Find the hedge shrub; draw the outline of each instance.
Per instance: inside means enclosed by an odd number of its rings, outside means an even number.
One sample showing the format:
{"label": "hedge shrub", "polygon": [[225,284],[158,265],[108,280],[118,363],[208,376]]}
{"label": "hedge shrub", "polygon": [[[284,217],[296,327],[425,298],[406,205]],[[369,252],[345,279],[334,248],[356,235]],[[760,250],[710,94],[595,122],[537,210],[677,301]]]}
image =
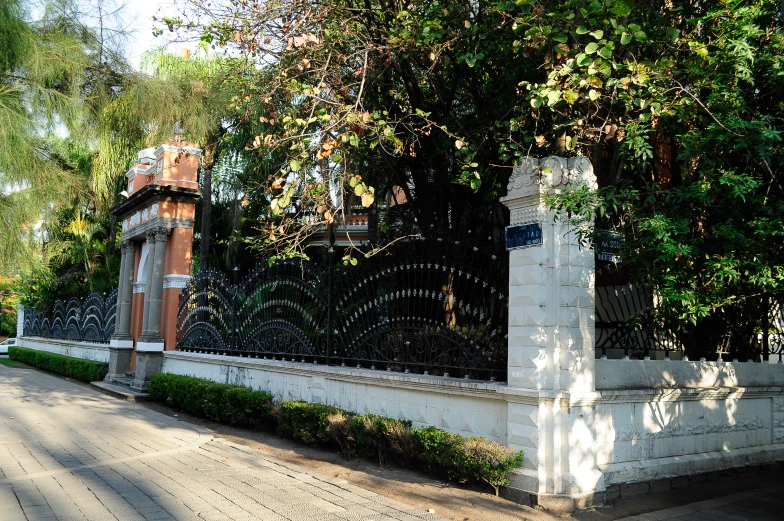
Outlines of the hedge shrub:
{"label": "hedge shrub", "polygon": [[239,425],[262,429],[274,426],[274,410],[271,393],[261,391],[256,391],[246,387],[213,382],[209,380],[188,376],[168,374],[159,374],[152,378],[148,387],[149,394],[154,400],[163,402],[192,415],[231,425]]}
{"label": "hedge shrub", "polygon": [[434,426],[412,430],[412,434],[423,458],[432,473],[439,473],[450,479],[461,481],[466,481],[475,475],[472,469],[467,468],[468,459],[464,449],[465,438],[459,435],[447,432]]}
{"label": "hedge shrub", "polygon": [[466,467],[476,480],[484,481],[494,487],[496,496],[499,495],[500,487],[509,485],[508,473],[515,468],[523,465],[523,451],[516,452],[510,448],[479,437],[472,437],[465,441],[462,449],[466,459]]}
{"label": "hedge shrub", "polygon": [[238,386],[222,384],[187,376],[159,374],[150,381],[149,390],[151,397],[194,415],[233,425],[244,425],[256,428],[275,428],[279,434],[311,444],[324,446],[335,445],[349,458],[358,455],[375,458],[384,467],[391,459],[409,467],[424,467],[432,473],[459,482],[482,482],[490,484],[498,495],[500,487],[509,485],[507,473],[523,464],[523,453],[482,438],[467,438],[433,427],[413,429],[411,422],[371,414],[358,415],[327,405],[295,401],[281,403],[277,408],[272,405],[272,394]]}
{"label": "hedge shrub", "polygon": [[85,382],[99,381],[104,379],[108,371],[108,363],[88,360],[19,347],[9,347],[9,358],[43,370]]}
{"label": "hedge shrub", "polygon": [[330,431],[328,417],[343,412],[336,408],[328,405],[308,403],[300,401],[282,402],[278,410],[277,418],[278,422],[277,429],[279,434],[297,439],[309,444],[324,445],[334,440]]}

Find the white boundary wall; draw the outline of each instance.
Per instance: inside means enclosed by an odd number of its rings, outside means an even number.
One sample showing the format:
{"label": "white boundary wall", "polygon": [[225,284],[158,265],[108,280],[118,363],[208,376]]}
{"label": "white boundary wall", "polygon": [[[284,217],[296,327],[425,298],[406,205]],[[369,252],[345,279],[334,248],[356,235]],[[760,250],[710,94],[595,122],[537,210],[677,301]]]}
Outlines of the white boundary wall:
{"label": "white boundary wall", "polygon": [[101,362],[108,362],[110,353],[108,345],[104,344],[37,337],[19,337],[17,341],[18,347],[26,348],[41,351],[72,357]]}
{"label": "white boundary wall", "polygon": [[[610,486],[707,472],[774,461],[784,461],[784,389],[780,386],[742,387],[721,387],[722,380],[704,388],[607,389],[585,393],[539,393],[495,383],[248,358],[170,351],[164,353],[164,372],[194,376],[271,392],[279,400],[299,400],[327,404],[358,413],[371,413],[409,420],[417,427],[433,425],[464,436],[480,436],[526,450],[525,467],[513,476],[513,488],[539,495],[542,502],[547,493],[538,491],[542,458],[550,465],[559,457],[556,443],[531,449],[526,445],[539,444],[540,422],[553,428],[558,417],[566,434],[561,451],[561,466],[568,470],[561,475],[563,495],[579,500],[588,497],[587,504],[601,502],[603,491]],[[685,362],[596,361],[597,381],[610,374],[617,380],[636,381],[634,373],[623,368],[652,364],[668,364],[677,376],[677,366],[700,364]],[[748,368],[749,378],[761,378],[776,372],[775,380],[784,379],[784,364],[738,364]],[[733,363],[707,363],[730,373]]]}
{"label": "white boundary wall", "polygon": [[310,364],[173,351],[164,351],[163,372],[200,377],[219,382],[246,386],[259,390],[271,392],[278,401],[301,400],[332,405],[355,413],[369,413],[413,421],[414,427],[437,426],[464,436],[480,436],[502,443],[506,442],[506,419],[507,405],[503,395],[498,393],[506,388],[502,384],[360,369],[322,366]]}

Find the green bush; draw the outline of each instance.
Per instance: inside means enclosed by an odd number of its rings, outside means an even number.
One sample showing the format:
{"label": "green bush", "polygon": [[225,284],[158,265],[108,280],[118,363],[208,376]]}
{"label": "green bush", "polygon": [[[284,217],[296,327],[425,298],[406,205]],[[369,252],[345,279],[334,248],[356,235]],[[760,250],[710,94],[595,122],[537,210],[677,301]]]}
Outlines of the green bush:
{"label": "green bush", "polygon": [[193,415],[226,424],[247,426],[255,428],[268,428],[274,424],[274,410],[271,393],[261,391],[256,391],[246,387],[213,382],[209,380],[189,376],[166,374],[160,374],[153,377],[149,384],[148,391],[152,399],[163,402]]}
{"label": "green bush", "polygon": [[500,486],[509,486],[508,473],[515,468],[523,465],[523,453],[502,445],[479,437],[472,437],[465,441],[463,447],[466,457],[467,467],[476,480],[484,481],[494,487],[496,495],[498,497]]}
{"label": "green bush", "polygon": [[365,456],[377,456],[381,466],[386,466],[391,451],[398,458],[408,463],[410,458],[413,454],[415,448],[411,431],[411,422],[369,414],[351,417],[349,424],[359,453]]}
{"label": "green bush", "polygon": [[279,434],[297,439],[309,444],[327,444],[333,440],[329,427],[329,417],[342,411],[332,406],[320,404],[313,404],[299,401],[281,403],[278,413],[278,421],[277,430]]}
{"label": "green bush", "polygon": [[463,482],[469,480],[473,475],[472,469],[468,468],[466,455],[463,449],[465,438],[459,435],[447,432],[434,426],[412,430],[412,434],[422,457],[427,464],[431,472],[445,474],[448,478]]}
{"label": "green bush", "polygon": [[87,360],[18,347],[9,347],[9,358],[43,370],[79,380],[88,383],[103,380],[108,371],[108,363]]}
{"label": "green bush", "polygon": [[327,405],[295,401],[282,403],[277,409],[273,406],[271,394],[239,386],[221,384],[193,377],[167,374],[154,376],[149,385],[149,392],[152,398],[194,415],[229,424],[249,426],[255,428],[270,428],[276,424],[278,434],[314,445],[336,444],[347,458],[359,455],[376,458],[383,467],[391,458],[407,466],[424,463],[430,472],[460,482],[474,481],[491,484],[498,495],[500,487],[508,485],[507,472],[522,465],[524,454],[482,438],[466,438],[435,427],[412,429],[411,422],[370,414],[358,415]]}

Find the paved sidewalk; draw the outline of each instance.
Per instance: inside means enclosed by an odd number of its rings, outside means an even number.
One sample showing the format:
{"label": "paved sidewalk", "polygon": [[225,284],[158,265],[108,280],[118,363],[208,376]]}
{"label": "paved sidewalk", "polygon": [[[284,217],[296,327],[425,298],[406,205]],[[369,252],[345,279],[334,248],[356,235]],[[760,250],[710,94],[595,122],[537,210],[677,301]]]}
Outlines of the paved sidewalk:
{"label": "paved sidewalk", "polygon": [[617,521],[781,521],[784,517],[784,499],[781,484],[726,496],[722,498],[700,501],[686,505],[623,518]]}
{"label": "paved sidewalk", "polygon": [[69,521],[76,520],[161,521],[165,520],[224,521],[256,520],[273,521],[394,521],[440,520],[435,516],[341,481],[268,457],[251,449],[212,437],[208,431],[141,407],[105,396],[85,387],[29,369],[0,367],[0,520],[5,521]]}

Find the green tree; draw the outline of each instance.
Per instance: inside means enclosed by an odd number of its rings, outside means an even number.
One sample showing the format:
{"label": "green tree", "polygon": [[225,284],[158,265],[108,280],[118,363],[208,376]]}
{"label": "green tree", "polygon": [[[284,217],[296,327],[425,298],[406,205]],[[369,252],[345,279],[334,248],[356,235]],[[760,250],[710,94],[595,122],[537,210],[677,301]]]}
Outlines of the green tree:
{"label": "green tree", "polygon": [[[265,245],[296,252],[315,228],[341,218],[358,202],[370,207],[395,185],[404,191],[412,217],[424,228],[472,227],[485,236],[503,229],[503,209],[497,202],[510,171],[503,166],[501,146],[510,130],[497,122],[509,117],[518,99],[517,81],[537,77],[536,67],[512,53],[511,21],[490,2],[464,3],[431,2],[414,6],[401,3],[336,1],[317,4],[298,0],[254,6],[238,1],[219,6],[191,2],[197,15],[208,22],[199,27],[201,40],[215,47],[236,47],[259,66],[255,72],[235,79],[240,89],[231,105],[243,118],[258,121],[255,135],[246,145],[266,156],[272,149],[280,158],[277,168],[263,186],[271,202],[269,215],[261,223]],[[172,26],[193,27],[188,21],[167,19]]]}
{"label": "green tree", "polygon": [[279,162],[262,187],[270,204],[268,214],[260,216],[263,245],[296,253],[315,228],[331,223],[358,201],[370,206],[394,185],[405,191],[407,213],[421,229],[459,227],[499,238],[507,217],[497,198],[503,195],[510,167],[527,155],[589,155],[601,184],[598,194],[569,189],[550,202],[590,240],[593,220],[624,235],[623,264],[630,277],[653,284],[658,305],[656,320],[673,328],[708,329],[723,309],[755,311],[761,295],[781,291],[784,272],[781,245],[784,175],[781,171],[784,63],[781,5],[773,0],[644,1],[622,0],[528,0],[452,3],[331,0],[319,3],[301,0],[262,4],[233,0],[221,4],[192,0],[183,18],[165,18],[168,30],[196,31],[203,43],[243,54],[257,69],[232,78],[239,89],[231,104],[241,119],[259,122],[248,147]]}
{"label": "green tree", "polygon": [[24,4],[16,0],[10,0],[0,4],[0,211],[4,232],[0,237],[0,272],[18,274],[41,266],[41,241],[37,229],[46,212],[86,189],[84,176],[73,169],[61,152],[59,133],[80,136],[79,141],[85,143],[95,119],[96,112],[117,85],[123,66],[105,43],[102,34],[81,23],[73,2],[66,0],[52,0],[41,5],[41,16],[34,20]]}
{"label": "green tree", "polygon": [[654,319],[676,330],[686,328],[707,336],[726,331],[716,323],[721,314],[736,324],[761,322],[762,294],[781,292],[784,275],[784,255],[780,245],[784,235],[784,175],[781,171],[784,106],[784,40],[780,7],[775,1],[736,2],[732,1],[656,3],[609,0],[602,2],[563,2],[553,5],[548,17],[542,17],[533,1],[506,7],[515,16],[520,48],[540,59],[548,75],[540,82],[524,84],[534,114],[553,132],[541,134],[550,152],[590,154],[602,188],[595,197],[582,191],[568,191],[554,203],[588,234],[587,219],[595,214],[601,227],[611,227],[624,234],[623,260],[633,279],[646,280],[654,287],[660,303]]}

